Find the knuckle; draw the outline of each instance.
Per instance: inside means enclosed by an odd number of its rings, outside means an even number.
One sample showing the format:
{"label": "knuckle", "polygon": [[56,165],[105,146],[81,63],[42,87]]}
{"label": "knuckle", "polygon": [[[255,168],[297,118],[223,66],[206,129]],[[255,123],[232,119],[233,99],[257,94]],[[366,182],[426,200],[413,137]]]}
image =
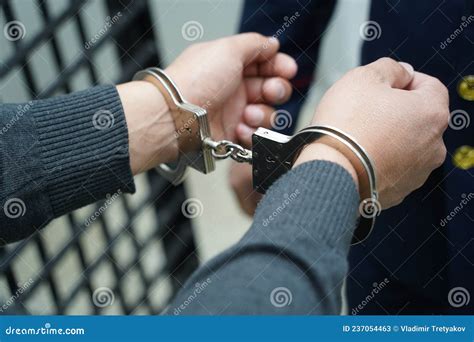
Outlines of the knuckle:
{"label": "knuckle", "polygon": [[354,69],[355,74],[361,79],[367,79],[374,82],[384,82],[385,80],[383,73],[380,71],[379,67],[378,67],[374,65],[368,65]]}
{"label": "knuckle", "polygon": [[257,32],[249,32],[241,34],[241,38],[243,38],[243,40],[250,41],[260,41],[264,39],[264,36],[261,34]]}
{"label": "knuckle", "polygon": [[378,68],[381,68],[378,70],[392,70],[402,68],[402,67],[398,62],[391,58],[387,57],[383,57],[376,61],[375,66],[376,64]]}
{"label": "knuckle", "polygon": [[431,86],[438,94],[442,99],[447,99],[449,96],[448,90],[446,86],[437,78],[432,76],[430,76]]}
{"label": "knuckle", "polygon": [[447,152],[447,150],[444,144],[444,143],[437,149],[435,161],[435,166],[436,168],[442,166],[446,158]]}
{"label": "knuckle", "polygon": [[383,57],[379,59],[375,62],[385,67],[392,67],[399,64],[393,59],[388,57]]}

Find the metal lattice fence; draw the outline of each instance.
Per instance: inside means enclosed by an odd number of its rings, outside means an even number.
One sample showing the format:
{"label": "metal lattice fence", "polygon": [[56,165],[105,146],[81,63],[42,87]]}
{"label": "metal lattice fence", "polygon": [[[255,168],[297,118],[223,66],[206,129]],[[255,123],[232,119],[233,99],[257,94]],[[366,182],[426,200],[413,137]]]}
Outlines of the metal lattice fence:
{"label": "metal lattice fence", "polygon": [[[152,172],[137,178],[137,195],[112,194],[104,201],[77,211],[54,221],[38,233],[25,240],[0,248],[0,305],[1,314],[155,314],[160,312],[179,287],[197,266],[194,238],[189,220],[181,212],[181,204],[185,199],[184,187],[174,187]],[[143,0],[49,1],[44,0],[19,2],[2,0],[1,5],[0,22],[4,29],[10,23],[21,23],[27,34],[18,39],[2,39],[0,58],[0,97],[3,102],[18,101],[17,94],[24,94],[23,100],[43,98],[73,91],[107,81],[117,83],[129,80],[136,71],[145,67],[159,64],[154,27],[156,23],[151,18],[147,2]],[[45,83],[42,68],[37,67],[42,63],[51,69],[53,76]],[[33,13],[28,19],[21,18],[21,6]],[[13,83],[16,91],[10,91]]]}

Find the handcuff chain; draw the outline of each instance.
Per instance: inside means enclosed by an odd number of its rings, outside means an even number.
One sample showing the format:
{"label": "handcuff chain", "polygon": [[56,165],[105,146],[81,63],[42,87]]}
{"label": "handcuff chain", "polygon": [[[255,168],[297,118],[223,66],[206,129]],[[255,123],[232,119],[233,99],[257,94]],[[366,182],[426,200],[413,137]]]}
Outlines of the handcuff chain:
{"label": "handcuff chain", "polygon": [[240,145],[227,140],[214,141],[208,138],[204,140],[204,144],[211,148],[212,152],[212,156],[216,159],[222,160],[230,157],[234,160],[240,163],[247,163],[252,164],[252,151],[244,148]]}

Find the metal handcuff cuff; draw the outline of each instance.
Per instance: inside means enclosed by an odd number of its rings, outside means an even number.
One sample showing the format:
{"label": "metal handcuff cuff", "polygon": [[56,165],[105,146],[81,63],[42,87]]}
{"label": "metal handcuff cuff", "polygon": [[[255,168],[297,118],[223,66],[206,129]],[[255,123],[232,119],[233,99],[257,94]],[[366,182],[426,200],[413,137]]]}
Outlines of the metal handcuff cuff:
{"label": "metal handcuff cuff", "polygon": [[[361,214],[358,225],[353,235],[352,244],[360,243],[370,234],[375,222],[375,218],[381,210],[378,204],[378,195],[376,189],[376,177],[372,162],[363,148],[352,138],[335,128],[327,126],[314,126],[305,128],[290,137],[264,128],[258,128],[252,137],[252,151],[246,149],[239,145],[227,140],[216,141],[212,140],[207,117],[207,111],[203,108],[186,102],[175,84],[165,72],[158,68],[148,68],[135,74],[133,80],[140,80],[147,81],[155,85],[163,95],[172,114],[176,129],[175,136],[177,140],[180,153],[178,160],[174,165],[161,164],[156,169],[162,176],[175,185],[179,184],[183,181],[186,170],[188,166],[206,174],[215,170],[215,159],[225,159],[230,157],[238,162],[252,163],[253,181],[254,190],[263,193],[281,176],[290,170],[300,151],[309,143],[319,140],[335,148],[348,158],[354,167],[358,176],[361,200],[359,210]],[[201,146],[201,150],[194,150],[194,146]]]}

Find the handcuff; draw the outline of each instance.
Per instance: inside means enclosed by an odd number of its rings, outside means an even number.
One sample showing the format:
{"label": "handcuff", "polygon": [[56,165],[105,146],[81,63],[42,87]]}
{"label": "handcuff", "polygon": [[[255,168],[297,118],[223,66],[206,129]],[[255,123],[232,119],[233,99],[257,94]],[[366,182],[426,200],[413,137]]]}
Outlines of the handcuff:
{"label": "handcuff", "polygon": [[[161,164],[156,168],[157,172],[174,185],[178,185],[183,181],[187,167],[191,167],[205,174],[215,171],[215,160],[231,158],[238,162],[252,164],[253,186],[257,192],[264,193],[277,179],[290,170],[301,150],[307,145],[317,140],[337,149],[348,159],[354,167],[358,176],[361,200],[359,208],[360,214],[358,225],[354,233],[351,244],[356,244],[361,242],[369,236],[373,228],[376,216],[380,213],[381,209],[378,199],[375,170],[368,154],[354,139],[343,132],[333,127],[323,125],[307,127],[299,131],[294,136],[289,136],[260,127],[252,136],[252,151],[228,140],[216,141],[212,139],[207,116],[207,111],[203,108],[187,102],[183,97],[175,83],[163,70],[154,67],[139,71],[132,80],[142,80],[154,84],[163,95],[172,114],[176,128],[175,135],[180,153],[177,162],[172,165],[166,164]],[[200,146],[199,151],[192,147]]]}

